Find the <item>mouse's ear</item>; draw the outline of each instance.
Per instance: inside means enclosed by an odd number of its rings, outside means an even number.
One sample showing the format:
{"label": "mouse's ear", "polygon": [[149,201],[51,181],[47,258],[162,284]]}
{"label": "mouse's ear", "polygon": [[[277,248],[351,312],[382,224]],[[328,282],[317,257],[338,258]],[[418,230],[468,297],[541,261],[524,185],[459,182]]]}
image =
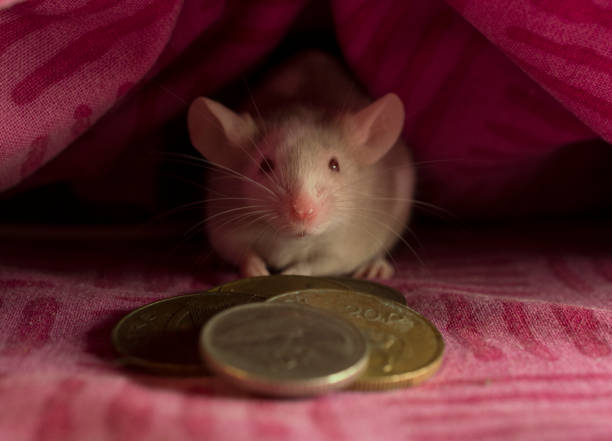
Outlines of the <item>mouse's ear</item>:
{"label": "mouse's ear", "polygon": [[389,93],[375,101],[357,113],[345,117],[344,126],[351,145],[355,147],[355,155],[362,163],[373,164],[383,157],[396,142],[402,131],[405,116],[403,104],[397,95]]}
{"label": "mouse's ear", "polygon": [[189,107],[187,121],[191,142],[198,151],[211,162],[227,167],[232,168],[241,162],[245,155],[241,148],[256,134],[257,128],[252,118],[247,114],[238,114],[219,103],[213,100],[204,97],[200,97],[195,99]]}

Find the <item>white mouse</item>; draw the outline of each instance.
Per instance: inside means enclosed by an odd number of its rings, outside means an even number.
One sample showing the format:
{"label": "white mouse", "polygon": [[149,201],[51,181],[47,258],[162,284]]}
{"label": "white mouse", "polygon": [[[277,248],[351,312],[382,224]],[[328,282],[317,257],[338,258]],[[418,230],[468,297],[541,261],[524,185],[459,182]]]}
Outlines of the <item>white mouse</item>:
{"label": "white mouse", "polygon": [[276,71],[258,88],[240,114],[211,99],[199,97],[191,104],[188,114],[188,127],[193,145],[214,167],[208,177],[205,227],[212,246],[220,256],[239,267],[243,276],[267,275],[271,272],[318,276],[351,274],[356,277],[390,278],[395,270],[385,256],[399,239],[409,220],[415,183],[415,168],[407,146],[400,138],[404,120],[402,101],[394,94],[387,94],[373,101],[367,98],[333,58],[320,52],[309,52],[298,56]]}

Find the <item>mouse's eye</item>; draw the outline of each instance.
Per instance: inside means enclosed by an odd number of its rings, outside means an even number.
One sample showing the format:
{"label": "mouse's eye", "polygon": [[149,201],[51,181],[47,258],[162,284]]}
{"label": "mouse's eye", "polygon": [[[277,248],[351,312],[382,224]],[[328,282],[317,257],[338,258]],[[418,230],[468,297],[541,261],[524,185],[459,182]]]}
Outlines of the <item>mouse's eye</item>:
{"label": "mouse's eye", "polygon": [[328,165],[329,169],[335,172],[339,172],[340,170],[340,168],[338,160],[334,157],[332,157],[329,162]]}
{"label": "mouse's eye", "polygon": [[261,161],[260,166],[260,172],[266,174],[270,174],[274,169],[274,162],[270,159],[266,157]]}

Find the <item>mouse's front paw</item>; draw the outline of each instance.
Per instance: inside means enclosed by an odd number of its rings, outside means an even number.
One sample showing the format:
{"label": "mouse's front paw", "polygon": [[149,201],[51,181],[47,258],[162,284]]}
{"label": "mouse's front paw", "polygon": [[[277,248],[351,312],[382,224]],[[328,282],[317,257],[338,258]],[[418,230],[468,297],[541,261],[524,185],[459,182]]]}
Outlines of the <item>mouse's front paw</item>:
{"label": "mouse's front paw", "polygon": [[270,274],[268,270],[264,261],[257,255],[253,253],[249,253],[245,258],[241,265],[240,269],[242,277],[248,277],[265,276]]}
{"label": "mouse's front paw", "polygon": [[377,257],[358,268],[352,275],[353,277],[358,278],[365,278],[370,279],[374,278],[387,279],[391,278],[394,274],[395,271],[394,268],[388,260],[382,257]]}

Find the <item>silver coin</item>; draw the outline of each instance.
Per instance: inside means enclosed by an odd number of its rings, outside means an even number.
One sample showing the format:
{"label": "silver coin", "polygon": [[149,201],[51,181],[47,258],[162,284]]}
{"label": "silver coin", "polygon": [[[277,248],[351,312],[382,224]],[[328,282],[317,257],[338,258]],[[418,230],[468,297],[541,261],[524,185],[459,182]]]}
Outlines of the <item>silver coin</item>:
{"label": "silver coin", "polygon": [[318,290],[310,289],[279,295],[266,301],[287,304],[299,304],[322,309],[349,321],[359,328],[367,338],[370,346],[370,358],[367,370],[350,388],[362,390],[379,390],[418,385],[432,376],[440,368],[444,350],[444,342],[442,336],[433,324],[420,314],[408,307],[393,301],[363,293],[343,290]]}
{"label": "silver coin", "polygon": [[304,305],[260,303],[237,306],[219,313],[206,324],[200,336],[200,348],[202,356],[210,370],[218,374],[239,387],[260,394],[280,396],[306,396],[324,393],[347,386],[358,378],[366,370],[369,353],[367,342],[361,332],[352,324],[323,311]]}

